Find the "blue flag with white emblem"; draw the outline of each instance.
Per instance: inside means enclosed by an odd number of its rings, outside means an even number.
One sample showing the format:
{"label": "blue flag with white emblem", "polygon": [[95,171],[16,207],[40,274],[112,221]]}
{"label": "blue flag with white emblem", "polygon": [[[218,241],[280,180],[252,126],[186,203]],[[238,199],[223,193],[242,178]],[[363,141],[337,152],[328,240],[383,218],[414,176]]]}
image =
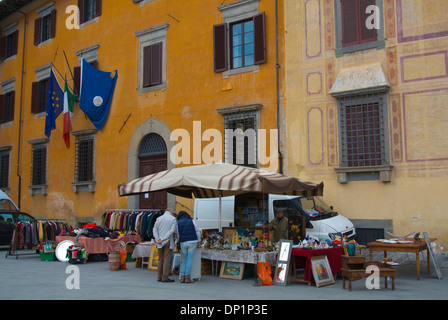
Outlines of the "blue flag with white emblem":
{"label": "blue flag with white emblem", "polygon": [[90,65],[86,60],[82,59],[81,68],[81,78],[79,106],[98,130],[101,130],[107,118],[109,111],[116,83],[118,75],[116,70],[114,76],[112,76],[114,72],[104,72]]}
{"label": "blue flag with white emblem", "polygon": [[51,131],[55,129],[56,125],[55,120],[59,116],[63,109],[64,93],[62,89],[59,85],[52,69],[51,70],[49,82],[49,89],[47,98],[46,111],[45,131],[45,135],[49,138],[51,135]]}

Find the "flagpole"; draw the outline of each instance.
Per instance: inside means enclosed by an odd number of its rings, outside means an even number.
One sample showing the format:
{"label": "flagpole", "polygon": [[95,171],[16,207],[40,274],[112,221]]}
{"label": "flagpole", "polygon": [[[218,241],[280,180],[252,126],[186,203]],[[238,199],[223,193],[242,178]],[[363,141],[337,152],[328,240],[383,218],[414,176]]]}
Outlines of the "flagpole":
{"label": "flagpole", "polygon": [[[57,72],[62,79],[65,80],[65,78],[56,67],[52,62],[51,64],[52,66]],[[73,89],[67,84],[68,85],[70,90],[73,92]]]}
{"label": "flagpole", "polygon": [[[72,80],[74,80],[74,76],[71,69],[70,65],[66,56],[65,50],[63,50],[63,53],[67,64],[71,75],[72,76]],[[73,91],[79,99],[79,94],[75,85],[73,87],[74,90]]]}
{"label": "flagpole", "polygon": [[53,63],[52,61],[51,63],[52,67],[55,69],[62,79],[64,79],[64,78],[60,72],[57,68]]}

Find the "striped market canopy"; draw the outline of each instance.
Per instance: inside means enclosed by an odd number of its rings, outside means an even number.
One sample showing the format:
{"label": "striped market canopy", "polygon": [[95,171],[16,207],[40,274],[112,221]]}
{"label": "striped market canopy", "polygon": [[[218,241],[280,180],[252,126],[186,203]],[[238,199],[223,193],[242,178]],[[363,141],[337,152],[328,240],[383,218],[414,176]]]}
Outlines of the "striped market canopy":
{"label": "striped market canopy", "polygon": [[119,196],[126,196],[164,190],[175,195],[188,198],[213,198],[221,196],[230,196],[243,193],[254,192],[276,194],[299,195],[314,195],[319,196],[323,194],[323,183],[317,184],[305,181],[292,177],[281,174],[253,168],[224,163],[218,163],[214,164],[209,164],[176,168],[163,171],[133,180],[127,183],[118,185]]}

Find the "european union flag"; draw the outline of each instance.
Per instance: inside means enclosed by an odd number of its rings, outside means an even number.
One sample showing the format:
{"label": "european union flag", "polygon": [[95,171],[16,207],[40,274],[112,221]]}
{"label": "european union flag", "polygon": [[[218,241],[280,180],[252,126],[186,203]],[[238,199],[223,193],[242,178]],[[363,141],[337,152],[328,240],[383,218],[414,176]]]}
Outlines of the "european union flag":
{"label": "european union flag", "polygon": [[45,133],[46,137],[50,137],[52,130],[56,128],[55,120],[63,110],[64,94],[63,90],[59,85],[54,74],[53,70],[51,69],[50,77],[49,82],[49,89],[47,99],[46,110]]}
{"label": "european union flag", "polygon": [[110,107],[118,75],[118,71],[115,71],[115,75],[112,77],[113,72],[104,72],[90,65],[86,60],[82,59],[81,70],[81,84],[79,106],[98,130],[100,131],[106,120]]}

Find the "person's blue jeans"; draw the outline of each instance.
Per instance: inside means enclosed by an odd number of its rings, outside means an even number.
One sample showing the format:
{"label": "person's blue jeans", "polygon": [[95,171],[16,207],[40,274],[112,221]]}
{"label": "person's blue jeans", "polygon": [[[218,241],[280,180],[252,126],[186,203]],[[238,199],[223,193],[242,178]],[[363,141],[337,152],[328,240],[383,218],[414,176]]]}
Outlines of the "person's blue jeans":
{"label": "person's blue jeans", "polygon": [[182,276],[186,276],[191,275],[191,271],[192,267],[193,259],[194,254],[197,247],[197,241],[186,241],[181,243],[181,250],[183,257],[183,259],[180,272]]}

